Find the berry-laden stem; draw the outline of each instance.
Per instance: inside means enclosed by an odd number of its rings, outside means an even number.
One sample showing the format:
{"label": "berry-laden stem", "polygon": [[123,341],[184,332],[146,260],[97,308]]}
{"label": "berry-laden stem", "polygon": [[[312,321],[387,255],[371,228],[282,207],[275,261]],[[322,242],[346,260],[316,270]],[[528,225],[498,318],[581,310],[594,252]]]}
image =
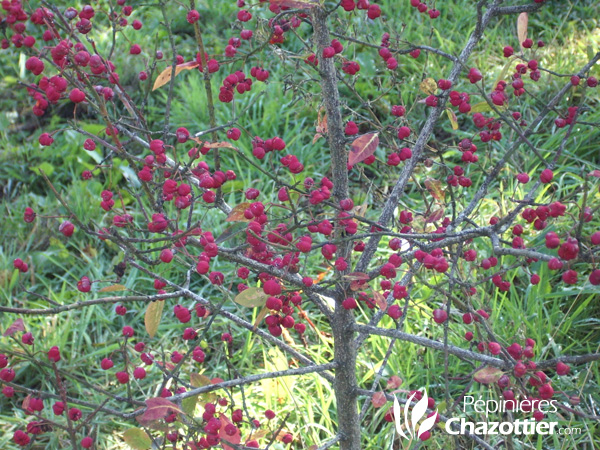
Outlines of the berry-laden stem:
{"label": "berry-laden stem", "polygon": [[[199,50],[205,89],[207,98],[207,105],[210,123],[210,127],[213,129],[217,127],[211,81],[210,73],[208,67],[204,43],[200,27],[199,22],[194,22],[194,30]],[[220,157],[219,148],[213,149],[214,161],[214,171],[220,170]],[[223,202],[221,189],[220,186],[217,190],[217,198],[215,204],[218,205]],[[217,142],[217,135],[215,130],[211,134],[212,142]],[[195,9],[195,0],[190,0],[190,9]]]}
{"label": "berry-laden stem", "polygon": [[[357,450],[361,448],[361,433],[360,420],[357,405],[357,388],[356,371],[357,350],[354,339],[354,329],[355,321],[351,310],[346,310],[341,304],[345,296],[343,286],[339,286],[336,293],[336,306],[331,324],[334,341],[334,360],[336,364],[334,387],[337,409],[338,433],[340,437],[339,446],[340,450]],[[328,127],[327,134],[330,149],[333,184],[333,196],[336,202],[348,197],[348,184],[347,155],[337,82],[337,76],[333,58],[319,58],[319,69],[321,81],[321,88],[327,114]],[[327,13],[320,6],[313,9],[312,17],[315,41],[317,45],[317,55],[322,55],[323,49],[329,45],[331,40],[327,26]],[[340,246],[340,253],[348,262],[351,249],[351,242],[347,241]],[[336,238],[341,236],[341,230],[336,226]]]}

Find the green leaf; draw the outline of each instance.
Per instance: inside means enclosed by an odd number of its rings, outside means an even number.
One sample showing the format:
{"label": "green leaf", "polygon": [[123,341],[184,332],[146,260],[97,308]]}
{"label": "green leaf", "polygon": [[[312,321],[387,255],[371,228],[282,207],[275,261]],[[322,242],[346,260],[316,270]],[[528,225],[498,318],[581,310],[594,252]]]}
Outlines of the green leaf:
{"label": "green leaf", "polygon": [[151,338],[154,337],[158,329],[161,319],[164,306],[164,301],[152,301],[148,306],[146,310],[144,319],[145,325],[146,330]]}
{"label": "green leaf", "polygon": [[261,307],[265,305],[266,301],[269,296],[265,294],[262,288],[250,287],[237,295],[234,299],[234,301],[242,306],[250,308]]}
{"label": "green leaf", "polygon": [[98,124],[92,123],[84,123],[80,122],[79,125],[83,130],[89,133],[96,135],[100,134],[100,133],[106,129],[105,125]]}
{"label": "green leaf", "polygon": [[[206,386],[213,384],[211,379],[206,376],[201,374],[191,373],[190,376],[190,384],[195,388]],[[196,401],[199,401],[202,406],[207,403],[211,403],[216,401],[218,396],[213,392],[209,392],[196,396]]]}
{"label": "green leaf", "polygon": [[47,176],[50,176],[54,171],[54,166],[45,160],[44,162],[43,162],[37,166],[31,167],[32,171],[39,174],[39,170],[41,169]]}
{"label": "green leaf", "polygon": [[195,395],[195,396],[188,397],[183,399],[182,402],[182,408],[185,414],[193,418],[199,395]]}
{"label": "green leaf", "polygon": [[470,113],[472,114],[486,112],[492,111],[492,109],[488,103],[484,101],[476,104],[472,106]]}
{"label": "green leaf", "polygon": [[152,445],[152,441],[148,435],[140,428],[133,428],[126,430],[122,437],[128,445],[135,450],[145,450],[150,449]]}

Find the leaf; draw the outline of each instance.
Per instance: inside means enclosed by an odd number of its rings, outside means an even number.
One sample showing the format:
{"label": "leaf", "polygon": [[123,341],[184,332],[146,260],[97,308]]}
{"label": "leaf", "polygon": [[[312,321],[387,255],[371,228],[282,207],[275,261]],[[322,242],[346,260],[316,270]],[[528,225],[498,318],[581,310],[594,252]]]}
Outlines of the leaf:
{"label": "leaf", "polygon": [[216,142],[214,143],[206,143],[205,142],[204,147],[211,148],[228,148],[232,149],[237,150],[237,147],[233,146],[231,143],[227,142]]}
{"label": "leaf", "polygon": [[142,429],[138,428],[130,428],[124,432],[123,437],[124,440],[129,446],[135,450],[145,450],[150,449],[152,445],[152,441],[148,435]]}
{"label": "leaf", "polygon": [[[190,376],[190,384],[195,388],[206,386],[213,384],[212,380],[206,376],[201,374],[191,373]],[[211,403],[217,401],[217,395],[213,392],[207,392],[197,396],[197,402],[199,401],[202,406],[207,403]]]}
{"label": "leaf", "polygon": [[253,326],[253,331],[255,331],[258,327],[262,321],[270,311],[266,306],[263,306],[256,319]]}
{"label": "leaf", "polygon": [[448,108],[446,108],[446,112],[451,123],[451,126],[453,130],[458,130],[459,127],[456,114],[450,109]]}
{"label": "leaf", "polygon": [[369,277],[366,273],[358,272],[354,272],[344,276],[344,279],[351,281],[350,286],[350,290],[355,291],[360,290],[364,288],[365,284],[369,279]]}
{"label": "leaf", "polygon": [[228,425],[232,425],[232,423],[225,414],[221,413],[219,417],[221,424],[218,434],[222,441],[221,444],[224,450],[234,450],[234,448],[224,442],[225,441],[232,444],[239,444],[241,441],[241,435],[238,427],[236,433],[232,435],[228,435],[225,430]]}
{"label": "leaf", "polygon": [[112,292],[123,291],[127,289],[126,286],[119,284],[116,284],[108,286],[102,288],[97,292]]}
{"label": "leaf", "polygon": [[144,321],[146,330],[151,338],[154,337],[158,329],[161,319],[164,306],[164,301],[154,301],[149,303],[145,313]]}
{"label": "leaf", "polygon": [[381,408],[387,401],[385,394],[382,390],[378,392],[374,393],[371,399],[372,404],[374,408]]}
{"label": "leaf", "polygon": [[25,331],[25,328],[24,323],[22,318],[18,318],[7,328],[3,334],[4,337],[11,336],[16,333],[18,332]]}
{"label": "leaf", "polygon": [[594,170],[588,174],[588,176],[592,176],[598,178],[600,178],[600,170],[596,170],[598,169]]}
{"label": "leaf", "polygon": [[395,375],[391,377],[390,377],[387,382],[386,389],[391,390],[397,389],[402,383],[403,382],[401,378]]}
{"label": "leaf", "polygon": [[[295,377],[286,376],[278,378],[261,380],[263,392],[268,393],[270,400],[279,404],[286,404],[292,392],[296,381]],[[276,347],[271,347],[264,355],[263,359],[264,361],[265,371],[271,372],[278,371],[284,371],[289,369],[288,359],[284,353]]]}
{"label": "leaf", "polygon": [[473,376],[474,380],[482,384],[486,385],[491,384],[497,382],[504,373],[503,371],[498,368],[492,367],[486,367],[476,372]]}
{"label": "leaf", "polygon": [[472,106],[470,113],[472,114],[486,112],[492,111],[492,109],[488,103],[484,101],[482,102],[476,103],[476,104]]}
{"label": "leaf", "polygon": [[190,140],[191,140],[206,148],[212,149],[215,148],[228,148],[232,149],[237,150],[237,147],[228,142],[217,142],[211,143],[201,138],[197,137],[191,137]]}
{"label": "leaf", "polygon": [[437,90],[437,85],[434,79],[432,78],[427,78],[421,82],[419,86],[420,90],[427,95],[435,95],[435,94]]}
{"label": "leaf", "polygon": [[441,219],[444,214],[444,208],[439,208],[433,212],[428,216],[425,219],[425,223],[432,223],[437,221]]}
{"label": "leaf", "polygon": [[326,113],[322,115],[323,108],[321,108],[318,113],[318,116],[316,128],[316,133],[313,139],[312,143],[314,144],[319,138],[323,137],[323,135],[327,133],[328,127],[327,117]]}
{"label": "leaf", "polygon": [[527,12],[522,12],[517,19],[517,33],[519,42],[522,48],[522,43],[527,39],[528,17]]}
{"label": "leaf", "polygon": [[141,417],[143,421],[152,421],[159,420],[165,417],[169,414],[173,412],[182,413],[181,409],[176,405],[170,401],[160,397],[148,399],[145,402],[147,406],[146,410]]}
{"label": "leaf", "polygon": [[[171,79],[172,71],[172,66],[169,66],[158,75],[153,86],[153,91],[163,86],[168,83]],[[180,64],[175,67],[175,77],[184,70],[190,70],[195,68],[200,65],[195,61],[190,61],[185,63]]]}
{"label": "leaf", "polygon": [[196,396],[187,397],[182,400],[182,408],[185,414],[193,418],[195,410],[199,395],[194,395]]}
{"label": "leaf", "polygon": [[424,183],[426,188],[433,198],[441,202],[445,199],[445,191],[443,190],[441,181],[431,178],[427,178]]}
{"label": "leaf", "polygon": [[374,154],[377,147],[379,143],[378,133],[371,133],[363,135],[358,138],[351,144],[351,148],[349,154],[349,158],[348,162],[350,165],[354,165],[363,161],[370,156]]}
{"label": "leaf", "polygon": [[355,281],[365,281],[369,280],[369,275],[363,272],[353,272],[343,276],[344,280]]}
{"label": "leaf", "polygon": [[228,222],[251,222],[244,215],[245,210],[250,206],[251,202],[244,202],[235,206],[231,211],[225,221]]}
{"label": "leaf", "polygon": [[276,5],[281,7],[285,7],[299,9],[309,9],[318,5],[312,2],[307,1],[291,0],[270,0],[271,5]]}
{"label": "leaf", "polygon": [[361,205],[356,205],[353,209],[353,214],[360,217],[364,217],[368,208],[368,204],[366,198],[364,203]]}
{"label": "leaf", "polygon": [[239,293],[234,299],[234,301],[242,306],[250,308],[260,307],[264,306],[269,295],[265,294],[262,288],[251,287]]}
{"label": "leaf", "polygon": [[388,305],[386,300],[384,296],[381,293],[377,291],[373,291],[373,297],[376,304],[380,309],[384,311],[386,310]]}

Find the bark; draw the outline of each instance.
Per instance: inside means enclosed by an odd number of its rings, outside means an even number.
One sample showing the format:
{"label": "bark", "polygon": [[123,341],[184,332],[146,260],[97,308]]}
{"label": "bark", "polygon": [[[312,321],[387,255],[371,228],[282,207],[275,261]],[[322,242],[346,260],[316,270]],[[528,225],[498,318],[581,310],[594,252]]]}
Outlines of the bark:
{"label": "bark", "polygon": [[[354,317],[351,311],[345,310],[341,305],[345,290],[342,285],[336,292],[336,305],[331,324],[334,341],[334,361],[336,365],[334,387],[336,397],[339,445],[340,450],[357,450],[361,448],[361,429],[357,403],[356,357],[357,351],[354,339]],[[318,67],[320,75],[322,95],[327,115],[328,126],[327,133],[331,158],[333,189],[332,193],[336,203],[348,197],[347,153],[344,130],[341,113],[336,71],[333,58],[327,59],[322,57],[322,49],[330,45],[331,39],[327,26],[327,16],[324,9],[316,7],[312,14],[315,42],[317,46]],[[351,246],[349,241],[338,246],[338,253],[350,263]],[[339,237],[340,230],[336,230],[336,237]]]}

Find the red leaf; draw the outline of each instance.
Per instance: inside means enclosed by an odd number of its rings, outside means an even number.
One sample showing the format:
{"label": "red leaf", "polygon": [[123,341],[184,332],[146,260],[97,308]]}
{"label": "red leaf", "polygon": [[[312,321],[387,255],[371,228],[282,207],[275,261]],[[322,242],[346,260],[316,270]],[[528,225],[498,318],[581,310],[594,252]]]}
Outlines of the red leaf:
{"label": "red leaf", "polygon": [[21,331],[25,331],[24,323],[22,318],[19,318],[14,321],[6,330],[3,334],[4,337],[11,336],[16,333]]}
{"label": "red leaf", "polygon": [[375,302],[380,309],[384,311],[386,310],[388,305],[386,300],[384,296],[379,292],[377,291],[373,291],[373,295]]}
{"label": "red leaf", "polygon": [[430,223],[435,222],[441,219],[444,214],[444,208],[440,208],[432,212],[425,220],[426,223]]}
{"label": "red leaf", "polygon": [[395,375],[388,379],[386,389],[390,390],[397,389],[402,383],[402,379]]}
{"label": "red leaf", "polygon": [[381,408],[387,401],[386,397],[384,392],[380,391],[381,392],[377,392],[372,396],[371,401],[372,403],[375,408]]}
{"label": "red leaf", "polygon": [[219,419],[221,423],[221,427],[218,433],[219,436],[222,440],[221,444],[224,450],[234,450],[234,448],[228,445],[223,441],[233,444],[240,444],[241,440],[241,435],[239,429],[239,427],[234,435],[228,435],[225,430],[228,425],[232,423],[225,414],[220,414]]}
{"label": "red leaf", "polygon": [[497,368],[493,367],[486,367],[474,373],[474,380],[482,384],[487,385],[497,382],[504,373],[503,371]]}
{"label": "red leaf", "polygon": [[359,137],[351,144],[351,148],[349,154],[349,158],[348,162],[350,165],[354,165],[363,161],[374,154],[377,147],[379,143],[378,133],[369,133],[371,134],[366,134]]}
{"label": "red leaf", "polygon": [[594,176],[592,177],[600,178],[600,170],[594,170],[588,174],[590,175],[588,176]]}
{"label": "red leaf", "polygon": [[179,407],[173,403],[163,398],[160,397],[156,398],[152,398],[145,401],[147,408],[143,415],[141,417],[141,421],[152,421],[159,420],[165,417],[169,414],[175,412],[182,413]]}
{"label": "red leaf", "polygon": [[443,201],[445,197],[445,192],[442,187],[442,183],[438,180],[430,178],[425,179],[425,186],[429,192],[435,199],[439,201]]}

